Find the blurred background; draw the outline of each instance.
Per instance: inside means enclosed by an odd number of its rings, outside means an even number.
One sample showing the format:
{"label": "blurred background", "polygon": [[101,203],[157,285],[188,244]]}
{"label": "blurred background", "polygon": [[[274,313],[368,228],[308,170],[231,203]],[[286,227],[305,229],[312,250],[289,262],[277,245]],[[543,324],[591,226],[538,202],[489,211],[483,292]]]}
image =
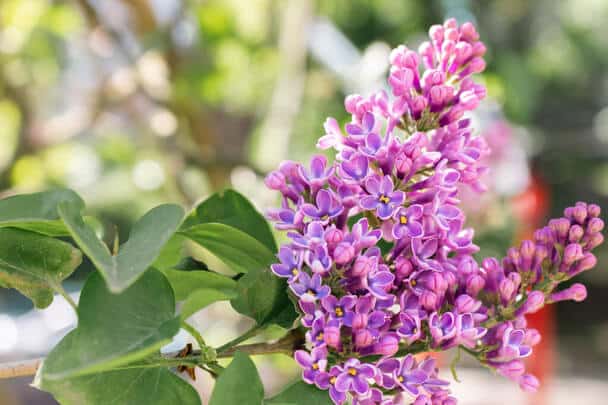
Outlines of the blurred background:
{"label": "blurred background", "polygon": [[[502,255],[507,247],[578,199],[608,204],[608,0],[503,0],[497,1],[435,0],[0,0],[0,196],[36,191],[55,186],[72,187],[86,199],[90,213],[102,219],[111,241],[117,228],[124,241],[134,219],[160,202],[176,202],[189,206],[213,192],[230,185],[251,198],[261,210],[277,202],[277,196],[263,188],[263,176],[283,159],[309,159],[327,115],[344,122],[343,96],[354,92],[364,94],[384,87],[390,49],[404,42],[414,50],[426,35],[428,27],[449,17],[475,22],[488,48],[488,67],[481,80],[487,85],[489,97],[473,120],[495,151],[487,163],[492,167],[487,196],[465,195],[464,200],[484,255]],[[526,404],[566,404],[574,397],[586,404],[604,404],[608,393],[608,251],[599,252],[599,269],[583,275],[590,297],[583,304],[561,303],[552,311],[539,314],[533,321],[546,335],[532,367],[546,382],[545,389],[532,398],[519,392],[517,386],[465,362],[460,384],[453,385],[463,404]],[[43,356],[74,324],[75,318],[67,304],[59,297],[47,310],[35,311],[28,300],[11,290],[0,290],[0,363]],[[202,312],[193,319],[212,343],[219,344],[247,329],[248,323],[220,303]],[[0,404],[55,404],[51,398],[28,387],[28,379],[0,380]],[[257,359],[270,393],[298,374],[292,361],[282,356]],[[91,264],[86,263],[65,285],[75,298]],[[201,375],[197,385],[204,398],[209,396],[209,382]]]}

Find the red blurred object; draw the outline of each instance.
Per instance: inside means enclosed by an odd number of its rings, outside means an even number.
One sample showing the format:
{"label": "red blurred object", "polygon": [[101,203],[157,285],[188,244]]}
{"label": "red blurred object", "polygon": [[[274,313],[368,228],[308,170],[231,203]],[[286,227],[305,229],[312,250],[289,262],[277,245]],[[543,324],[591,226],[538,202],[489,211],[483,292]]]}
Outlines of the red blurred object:
{"label": "red blurred object", "polygon": [[[530,396],[529,403],[535,405],[549,404],[547,386],[554,373],[555,368],[556,338],[556,322],[554,306],[548,306],[536,313],[528,316],[529,326],[538,329],[543,338],[542,342],[536,346],[532,355],[527,360],[527,370],[538,377],[541,383],[541,387],[537,393]],[[512,200],[513,213],[519,225],[516,235],[516,242],[531,238],[535,229],[543,223],[549,211],[549,189],[538,175],[533,174],[530,184],[526,190]]]}

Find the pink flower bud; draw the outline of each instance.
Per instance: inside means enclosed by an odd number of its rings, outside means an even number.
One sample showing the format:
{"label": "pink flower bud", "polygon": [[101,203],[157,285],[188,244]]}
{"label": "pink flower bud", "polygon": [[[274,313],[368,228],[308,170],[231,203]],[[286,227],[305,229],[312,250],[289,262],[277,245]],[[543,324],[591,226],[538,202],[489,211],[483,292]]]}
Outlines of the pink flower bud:
{"label": "pink flower bud", "polygon": [[425,291],[421,294],[420,299],[420,303],[425,309],[430,311],[435,310],[439,300],[436,294],[432,292],[428,291]]}
{"label": "pink flower bud", "polygon": [[588,216],[594,218],[599,217],[599,216],[601,213],[601,209],[598,205],[594,204],[589,204],[587,208],[588,214]]}
{"label": "pink flower bud", "polygon": [[283,173],[279,171],[273,171],[267,175],[264,182],[267,187],[273,190],[280,190],[284,187],[286,183],[286,179]]}
{"label": "pink flower bud", "polygon": [[474,297],[478,295],[485,285],[485,280],[479,275],[475,274],[468,277],[466,283],[466,293]]}
{"label": "pink flower bud", "polygon": [[361,277],[369,273],[373,269],[374,265],[374,259],[370,257],[366,256],[359,256],[355,261],[351,270],[353,276],[357,277]]}
{"label": "pink flower bud", "polygon": [[580,302],[585,300],[587,296],[587,291],[585,285],[578,283],[576,283],[568,288],[558,292],[552,294],[549,298],[549,302],[556,302],[568,300],[573,300],[577,302]]}
{"label": "pink flower bud", "polygon": [[373,336],[371,332],[367,329],[360,329],[355,332],[354,337],[354,341],[355,345],[359,348],[364,348],[370,346],[373,342]]}
{"label": "pink flower bud", "polygon": [[324,340],[327,345],[334,348],[338,348],[340,345],[340,338],[341,340],[340,332],[340,328],[336,326],[328,326],[324,328],[323,335]]}
{"label": "pink flower bud", "polygon": [[496,367],[497,372],[501,375],[505,377],[510,379],[515,380],[522,376],[525,371],[525,366],[523,362],[519,360],[513,360],[506,363],[501,364]]}
{"label": "pink flower bud", "polygon": [[324,236],[325,241],[329,244],[337,244],[343,240],[344,235],[342,231],[334,227],[331,227],[325,231]]}
{"label": "pink flower bud", "polygon": [[474,312],[478,309],[482,302],[477,301],[470,296],[465,294],[458,296],[455,301],[455,305],[456,309],[459,313],[470,313]]}
{"label": "pink flower bud", "polygon": [[521,308],[521,312],[524,314],[531,314],[536,312],[542,308],[544,304],[545,300],[545,296],[543,292],[539,291],[532,291],[528,296],[525,303]]}
{"label": "pink flower bud", "polygon": [[368,315],[363,313],[355,313],[353,317],[352,324],[352,329],[355,330],[361,329],[366,327],[368,322]]}
{"label": "pink flower bud", "polygon": [[396,353],[399,349],[399,338],[396,334],[388,333],[380,337],[379,341],[374,345],[374,353],[385,356],[391,356]]}
{"label": "pink flower bud", "polygon": [[521,389],[526,392],[532,393],[537,391],[540,385],[540,383],[538,379],[534,376],[530,374],[527,374],[520,377],[518,382]]}
{"label": "pink flower bud", "polygon": [[351,244],[347,243],[341,243],[334,249],[333,255],[334,261],[338,264],[342,265],[350,262],[355,255],[355,249]]}
{"label": "pink flower bud", "polygon": [[604,221],[600,218],[591,218],[588,223],[587,226],[587,232],[590,233],[594,233],[601,232],[604,228]]}
{"label": "pink flower bud", "polygon": [[510,302],[512,298],[516,288],[514,283],[508,278],[504,278],[499,284],[499,293],[501,298],[504,303],[506,303]]}
{"label": "pink flower bud", "polygon": [[569,232],[568,237],[569,242],[574,243],[575,243],[579,242],[582,238],[584,234],[584,232],[583,228],[579,225],[574,225],[570,228]]}
{"label": "pink flower bud", "polygon": [[407,278],[411,274],[413,270],[413,266],[410,260],[400,255],[395,262],[395,274],[398,279],[402,279]]}

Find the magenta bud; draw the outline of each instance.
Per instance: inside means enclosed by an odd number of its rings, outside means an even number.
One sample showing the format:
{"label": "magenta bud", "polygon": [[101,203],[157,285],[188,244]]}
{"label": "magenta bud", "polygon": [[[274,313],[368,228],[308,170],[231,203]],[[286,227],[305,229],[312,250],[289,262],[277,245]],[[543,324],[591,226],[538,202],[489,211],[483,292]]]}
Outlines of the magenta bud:
{"label": "magenta bud", "polygon": [[421,294],[420,299],[420,303],[425,309],[430,311],[435,310],[439,300],[436,294],[432,292],[428,291],[425,291]]}
{"label": "magenta bud", "polygon": [[504,278],[499,284],[499,292],[501,299],[505,302],[509,302],[512,298],[513,294],[514,294],[516,289],[515,285],[511,279],[507,278]]}
{"label": "magenta bud", "polygon": [[396,157],[395,162],[395,167],[398,173],[406,174],[410,172],[412,168],[412,162],[410,158],[403,154],[401,154]]}
{"label": "magenta bud", "polygon": [[273,171],[267,175],[264,182],[267,187],[273,190],[280,190],[284,187],[286,183],[286,179],[284,174],[279,171]]}
{"label": "magenta bud", "polygon": [[601,213],[601,209],[598,205],[594,204],[589,204],[587,208],[588,216],[594,218],[599,217]]}
{"label": "magenta bud", "polygon": [[340,332],[340,328],[336,326],[328,326],[324,328],[323,335],[324,340],[327,345],[334,348],[338,348],[340,344],[341,337]]}
{"label": "magenta bud", "polygon": [[599,233],[595,233],[597,234],[592,234],[589,238],[589,239],[585,245],[586,250],[591,250],[603,243],[604,239],[604,238],[603,234]]}
{"label": "magenta bud", "polygon": [[455,306],[456,310],[460,313],[471,313],[476,311],[479,307],[480,303],[467,294],[464,294],[457,297],[455,301]]}
{"label": "magenta bud", "polygon": [[577,204],[572,210],[571,212],[572,218],[578,223],[582,225],[587,217],[587,210],[586,205],[581,204]]}
{"label": "magenta bud", "polygon": [[388,333],[380,337],[379,341],[374,345],[374,353],[385,356],[391,356],[396,353],[399,349],[399,338],[396,334],[392,333]]}
{"label": "magenta bud", "polygon": [[370,272],[373,268],[374,263],[373,259],[367,256],[359,256],[355,261],[352,267],[351,271],[353,276],[358,277],[364,276]]}
{"label": "magenta bud", "polygon": [[395,262],[395,274],[398,279],[402,279],[407,278],[411,274],[413,270],[413,266],[410,260],[400,255]]}
{"label": "magenta bud", "polygon": [[368,315],[363,313],[355,313],[353,317],[352,324],[352,329],[355,330],[362,329],[366,327],[368,322]]}
{"label": "magenta bud", "polygon": [[564,265],[570,266],[577,260],[581,259],[583,256],[583,251],[581,246],[577,243],[573,243],[566,246],[564,250],[563,257],[563,261]]}
{"label": "magenta bud", "polygon": [[529,240],[525,240],[521,242],[520,249],[520,255],[523,260],[531,261],[534,256],[535,250],[535,244],[533,241]]}
{"label": "magenta bud", "polygon": [[523,391],[531,393],[535,392],[539,389],[540,383],[538,379],[534,376],[530,374],[527,374],[520,377],[518,382],[520,387]]}
{"label": "magenta bud", "polygon": [[525,366],[523,362],[519,360],[513,360],[506,363],[503,363],[497,366],[496,369],[499,374],[505,377],[510,379],[515,380],[522,376],[525,371]]}
{"label": "magenta bud", "polygon": [[466,290],[467,294],[472,295],[470,296],[476,297],[485,285],[485,280],[479,275],[475,274],[468,277],[466,283]]}
{"label": "magenta bud", "polygon": [[464,22],[460,28],[460,34],[462,39],[467,41],[470,42],[474,42],[479,40],[479,35],[476,30],[475,26],[470,22]]}
{"label": "magenta bud", "polygon": [[576,263],[574,267],[568,274],[571,277],[593,268],[597,263],[597,258],[591,253],[585,253],[582,259]]}
{"label": "magenta bud", "polygon": [[568,236],[568,241],[572,243],[576,243],[580,241],[584,235],[584,229],[579,225],[574,225],[570,228]]}
{"label": "magenta bud", "polygon": [[355,250],[352,244],[346,243],[341,243],[334,249],[333,255],[334,261],[338,264],[342,265],[347,263],[351,261],[355,255]]}
{"label": "magenta bud", "polygon": [[448,285],[441,273],[437,272],[433,272],[427,279],[426,286],[435,293],[440,294],[447,290]]}
{"label": "magenta bud", "polygon": [[478,73],[482,72],[485,68],[486,64],[484,59],[480,57],[475,57],[469,62],[468,67],[468,71],[472,74]]}
{"label": "magenta bud", "polygon": [[344,236],[343,232],[335,227],[331,227],[325,231],[324,238],[327,243],[332,244],[336,244],[342,241]]}
{"label": "magenta bud", "polygon": [[354,342],[356,346],[360,348],[364,348],[370,346],[373,342],[373,336],[371,332],[367,329],[360,329],[355,332],[354,337]]}
{"label": "magenta bud", "polygon": [[604,228],[604,221],[600,218],[591,218],[588,223],[587,226],[587,232],[590,233],[594,233],[601,232]]}
{"label": "magenta bud", "polygon": [[578,302],[584,301],[587,296],[587,291],[585,285],[578,283],[576,283],[568,288],[550,295],[549,300],[551,302],[556,302],[568,300],[572,300]]}
{"label": "magenta bud", "polygon": [[542,337],[539,331],[536,329],[530,328],[532,329],[526,329],[525,337],[524,340],[528,346],[535,346],[540,343]]}
{"label": "magenta bud", "polygon": [[523,314],[531,314],[536,312],[541,309],[544,305],[545,300],[545,296],[543,292],[539,291],[532,291],[528,296],[525,303],[522,307]]}
{"label": "magenta bud", "polygon": [[549,221],[549,225],[559,239],[564,239],[567,237],[570,227],[570,221],[566,218],[561,218],[557,219],[553,219]]}

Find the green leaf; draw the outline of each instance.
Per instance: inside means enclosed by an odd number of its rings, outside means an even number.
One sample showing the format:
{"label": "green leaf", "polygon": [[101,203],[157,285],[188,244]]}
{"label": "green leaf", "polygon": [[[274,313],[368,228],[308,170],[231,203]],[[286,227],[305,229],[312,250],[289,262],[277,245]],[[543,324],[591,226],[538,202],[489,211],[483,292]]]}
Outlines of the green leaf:
{"label": "green leaf", "polygon": [[265,400],[264,405],[333,405],[327,391],[321,390],[312,385],[307,384],[302,381],[298,381],[291,384],[280,393],[272,398]]}
{"label": "green leaf", "polygon": [[232,227],[221,223],[205,223],[190,227],[190,228],[180,231],[180,234],[189,238],[202,246],[224,262],[234,271],[238,273],[246,273],[252,270],[266,267],[275,261],[274,255],[267,247],[251,236],[238,229]]}
{"label": "green leaf", "polygon": [[277,246],[269,225],[265,219],[255,208],[246,197],[233,190],[226,190],[225,192],[215,194],[197,206],[193,213],[186,219],[183,229],[199,224],[206,223],[221,223],[240,230],[256,239],[274,253],[277,251]]}
{"label": "green leaf", "polygon": [[215,302],[235,298],[237,294],[236,286],[237,282],[226,276],[208,271],[191,271],[165,270],[164,273],[168,279],[172,286],[178,301],[184,301],[181,311],[182,319],[185,319],[207,306]]}
{"label": "green leaf", "polygon": [[53,291],[61,292],[61,281],[71,275],[81,262],[82,258],[80,251],[68,243],[39,234],[19,229],[9,228],[1,228],[0,233],[0,284],[6,287],[14,288],[31,299],[37,308],[46,308],[53,301]]}
{"label": "green leaf", "polygon": [[241,352],[237,352],[229,366],[221,373],[217,380],[212,394],[210,400],[209,405],[235,405],[239,404],[256,405],[261,405],[263,400],[264,390],[255,365],[247,355]]}
{"label": "green leaf", "polygon": [[192,293],[200,289],[213,289],[222,291],[236,291],[236,282],[232,278],[216,273],[209,271],[192,271],[170,270],[162,271],[169,281],[175,293],[176,300],[181,301],[186,299]]}
{"label": "green leaf", "polygon": [[14,227],[24,229],[51,236],[66,236],[70,234],[59,217],[57,208],[60,203],[68,203],[72,204],[80,209],[84,208],[84,203],[80,197],[73,191],[66,189],[57,189],[48,191],[30,194],[24,194],[13,196],[0,200],[0,227]]}
{"label": "green leaf", "polygon": [[48,380],[38,377],[46,372],[44,364],[34,382],[34,387],[50,392],[63,405],[132,405],[136,404],[159,405],[175,404],[186,405],[201,405],[200,396],[192,386],[165,368],[146,368],[119,370],[100,373],[56,381]]}
{"label": "green leaf", "polygon": [[175,301],[173,292],[167,279],[159,272],[152,269],[144,274],[137,282],[120,294],[113,294],[108,290],[99,273],[93,273],[88,279],[82,291],[78,312],[79,323],[77,329],[71,332],[54,348],[46,359],[42,376],[43,380],[64,380],[88,374],[107,371],[143,358],[159,350],[163,345],[167,344],[180,329],[180,319],[175,316]]}
{"label": "green leaf", "polygon": [[184,244],[185,238],[178,234],[174,234],[161,250],[158,256],[152,265],[152,266],[158,270],[162,270],[174,268],[179,264],[182,259],[184,248]]}
{"label": "green leaf", "polygon": [[59,214],[69,230],[72,237],[83,251],[100,271],[112,292],[117,293],[123,291],[141,276],[157,258],[161,250],[173,235],[181,223],[184,213],[180,206],[169,204],[159,206],[149,211],[134,225],[128,241],[122,245],[116,256],[111,255],[106,245],[97,237],[92,229],[84,221],[80,213],[80,209],[77,205],[61,203],[58,208]]}
{"label": "green leaf", "polygon": [[182,319],[186,319],[207,306],[215,302],[229,300],[235,298],[237,295],[236,291],[224,291],[212,289],[199,289],[193,293],[185,300],[181,310],[181,315]]}
{"label": "green leaf", "polygon": [[254,319],[260,325],[265,325],[271,323],[277,323],[281,326],[289,328],[293,322],[297,315],[293,309],[293,305],[289,299],[287,293],[287,286],[284,280],[277,277],[272,274],[268,267],[253,270],[243,276],[237,283],[237,290],[238,296],[230,302],[234,309],[238,312]]}

